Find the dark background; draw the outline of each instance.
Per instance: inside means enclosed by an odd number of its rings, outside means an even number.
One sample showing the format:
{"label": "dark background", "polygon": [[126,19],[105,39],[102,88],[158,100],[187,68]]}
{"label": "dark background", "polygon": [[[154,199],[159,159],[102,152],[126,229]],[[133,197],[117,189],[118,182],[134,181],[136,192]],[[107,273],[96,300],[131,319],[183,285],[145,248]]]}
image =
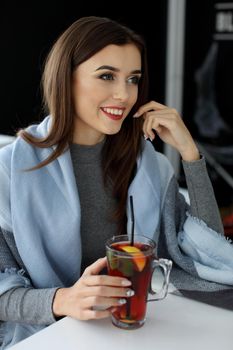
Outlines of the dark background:
{"label": "dark background", "polygon": [[[184,79],[183,104],[183,116],[186,122],[186,125],[191,129],[194,136],[199,136],[192,118],[196,106],[197,92],[195,78],[195,72],[203,63],[209,49],[213,42],[216,42],[220,45],[217,60],[215,76],[215,90],[218,107],[223,118],[233,129],[233,95],[232,91],[233,75],[233,41],[226,40],[218,41],[214,39],[216,14],[215,3],[229,3],[233,4],[233,1],[217,1],[213,0],[203,1],[198,1],[187,1],[186,12],[185,52]],[[216,140],[216,143],[220,144],[220,140]],[[233,143],[233,137],[229,142]],[[222,144],[227,141],[223,139]]]}
{"label": "dark background", "polygon": [[[186,11],[185,52],[184,75],[183,106],[183,117],[194,138],[204,146],[206,151],[213,157],[216,163],[215,166],[220,165],[232,178],[233,174],[233,93],[232,89],[233,79],[233,40],[219,40],[215,39],[216,29],[216,16],[219,11],[215,5],[227,2],[233,4],[233,1],[218,1],[187,1]],[[218,50],[213,82],[215,98],[220,117],[226,125],[225,130],[220,130],[218,134],[214,137],[205,136],[200,134],[196,125],[194,116],[197,109],[197,86],[195,76],[198,69],[202,66],[211,47],[215,42],[218,46]],[[212,181],[216,197],[223,217],[228,214],[233,213],[233,189],[216,170],[216,168],[207,162],[207,166],[210,177]],[[182,167],[179,180],[180,184],[185,183]],[[233,9],[225,11],[233,15]],[[233,35],[233,19],[231,25]],[[203,128],[205,121],[203,120]]]}
{"label": "dark background", "polygon": [[109,1],[101,1],[90,3],[66,0],[48,1],[2,1],[0,7],[1,59],[1,98],[1,112],[0,133],[13,135],[17,129],[25,126],[41,117],[41,106],[40,81],[44,60],[54,41],[72,22],[81,17],[93,15],[109,17],[120,21],[138,32],[145,38],[148,48],[150,76],[150,99],[155,99],[163,103],[164,99],[166,31],[166,11],[167,1],[162,0],[155,3],[156,10],[150,11],[149,1],[143,1],[144,6],[138,7],[132,4],[132,10],[125,10],[125,2],[111,3],[111,11]]}

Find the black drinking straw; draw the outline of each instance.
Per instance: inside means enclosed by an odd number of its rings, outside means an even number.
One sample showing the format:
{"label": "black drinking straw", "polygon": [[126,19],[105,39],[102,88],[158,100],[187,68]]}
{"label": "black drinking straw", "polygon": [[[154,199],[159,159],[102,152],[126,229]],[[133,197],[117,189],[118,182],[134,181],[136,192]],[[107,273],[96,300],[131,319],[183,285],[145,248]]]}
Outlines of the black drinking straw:
{"label": "black drinking straw", "polygon": [[[134,212],[133,201],[133,197],[131,194],[130,198],[130,202],[131,216],[132,227],[131,228],[131,238],[130,245],[133,246],[134,246],[134,221],[135,223],[134,216]],[[131,319],[131,302],[130,298],[127,298],[126,309],[126,317],[129,319]]]}
{"label": "black drinking straw", "polygon": [[131,215],[132,226],[131,229],[131,240],[130,245],[133,246],[134,244],[134,222],[135,224],[134,215],[133,199],[133,198],[132,194],[130,197],[130,201]]}

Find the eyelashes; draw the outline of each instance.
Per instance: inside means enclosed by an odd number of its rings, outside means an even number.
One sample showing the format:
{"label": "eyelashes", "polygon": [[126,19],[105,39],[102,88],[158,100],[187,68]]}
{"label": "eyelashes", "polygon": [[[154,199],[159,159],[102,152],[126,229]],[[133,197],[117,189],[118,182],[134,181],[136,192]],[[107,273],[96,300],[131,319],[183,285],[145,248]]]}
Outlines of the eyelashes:
{"label": "eyelashes", "polygon": [[127,79],[127,80],[132,83],[132,84],[137,85],[139,84],[140,78],[139,76],[133,76]]}
{"label": "eyelashes", "polygon": [[[110,73],[104,73],[102,74],[101,74],[98,78],[105,81],[114,81],[115,79],[115,78],[114,74]],[[134,75],[136,76],[132,76],[128,78],[127,79],[126,81],[130,84],[134,85],[138,85],[140,80],[140,76]]]}
{"label": "eyelashes", "polygon": [[99,79],[110,81],[115,79],[114,78],[113,74],[109,73],[103,73],[105,74],[101,74],[99,77]]}

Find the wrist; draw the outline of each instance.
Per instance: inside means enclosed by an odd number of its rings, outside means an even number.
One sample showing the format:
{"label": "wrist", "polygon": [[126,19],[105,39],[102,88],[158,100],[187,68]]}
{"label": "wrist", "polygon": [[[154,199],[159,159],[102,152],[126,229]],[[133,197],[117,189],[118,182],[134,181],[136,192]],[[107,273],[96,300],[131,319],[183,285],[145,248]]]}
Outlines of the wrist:
{"label": "wrist", "polygon": [[200,154],[198,149],[196,148],[198,147],[193,147],[192,149],[188,150],[185,152],[181,153],[182,160],[188,162],[196,161],[200,159]]}
{"label": "wrist", "polygon": [[56,292],[53,300],[52,309],[53,313],[56,318],[63,316],[65,316],[65,314],[63,310],[65,302],[66,288],[58,288]]}

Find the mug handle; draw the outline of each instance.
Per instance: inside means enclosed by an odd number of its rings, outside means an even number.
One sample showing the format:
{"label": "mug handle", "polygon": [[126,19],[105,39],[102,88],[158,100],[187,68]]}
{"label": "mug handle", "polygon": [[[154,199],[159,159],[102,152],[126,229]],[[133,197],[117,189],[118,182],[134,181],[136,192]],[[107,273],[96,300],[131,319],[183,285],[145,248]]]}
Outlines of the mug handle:
{"label": "mug handle", "polygon": [[152,276],[151,279],[149,293],[153,295],[157,294],[157,297],[152,299],[148,299],[147,302],[151,301],[155,301],[164,299],[167,296],[169,284],[169,280],[170,274],[172,267],[172,261],[168,259],[159,259],[153,261],[152,271],[152,275],[153,277],[153,273],[156,267],[162,267],[164,275],[164,278],[163,285],[160,291],[159,292],[155,292],[152,288]]}

